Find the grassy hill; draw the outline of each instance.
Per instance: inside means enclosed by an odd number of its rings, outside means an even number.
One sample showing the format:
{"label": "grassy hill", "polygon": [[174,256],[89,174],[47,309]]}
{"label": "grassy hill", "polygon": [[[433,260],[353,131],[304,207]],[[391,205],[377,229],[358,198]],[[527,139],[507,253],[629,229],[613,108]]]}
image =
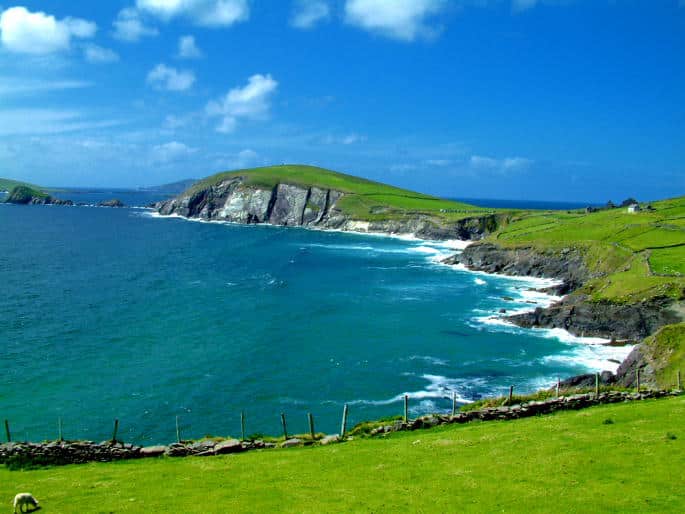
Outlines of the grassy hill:
{"label": "grassy hill", "polygon": [[621,302],[631,302],[662,295],[680,299],[685,297],[685,196],[651,203],[654,210],[642,210],[636,213],[629,213],[624,207],[590,213],[580,211],[562,212],[521,211],[489,238],[501,245],[511,247],[531,246],[546,249],[581,248],[584,252],[589,269],[600,277],[588,282],[582,290],[596,300],[609,300]]}
{"label": "grassy hill", "polygon": [[48,194],[38,189],[23,185],[18,185],[10,190],[9,195],[5,200],[7,203],[24,204],[29,203],[33,198],[46,199],[50,196]]}
{"label": "grassy hill", "polygon": [[685,396],[675,398],[605,406],[513,421],[452,425],[424,431],[394,433],[386,438],[363,439],[332,446],[267,451],[217,457],[167,458],[70,466],[28,471],[0,470],[0,497],[6,505],[18,491],[31,491],[42,504],[44,512],[384,512],[521,512],[681,512],[685,499],[685,480],[681,472],[685,450]]}
{"label": "grassy hill", "polygon": [[35,190],[42,190],[46,189],[33,184],[14,180],[10,179],[0,178],[0,191],[11,191],[14,187],[19,186],[23,186],[28,187]]}
{"label": "grassy hill", "polygon": [[467,204],[443,199],[399,188],[349,175],[317,167],[301,165],[280,165],[219,173],[195,183],[187,192],[193,192],[216,185],[225,180],[235,177],[244,177],[247,184],[271,189],[279,183],[336,190],[347,194],[337,203],[340,209],[355,219],[375,221],[421,215],[427,215],[446,220],[459,219],[479,213],[492,211]]}

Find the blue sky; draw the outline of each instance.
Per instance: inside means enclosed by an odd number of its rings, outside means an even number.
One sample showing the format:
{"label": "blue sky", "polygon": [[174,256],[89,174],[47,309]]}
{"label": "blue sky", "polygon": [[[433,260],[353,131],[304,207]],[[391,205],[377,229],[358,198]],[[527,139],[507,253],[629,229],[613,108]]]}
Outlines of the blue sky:
{"label": "blue sky", "polygon": [[631,195],[644,200],[685,194],[685,0],[312,0],[308,1],[226,0],[55,0],[0,2],[0,175],[48,185],[119,187],[153,185],[237,168],[287,162],[314,164],[433,194],[452,197],[593,201],[621,200]]}

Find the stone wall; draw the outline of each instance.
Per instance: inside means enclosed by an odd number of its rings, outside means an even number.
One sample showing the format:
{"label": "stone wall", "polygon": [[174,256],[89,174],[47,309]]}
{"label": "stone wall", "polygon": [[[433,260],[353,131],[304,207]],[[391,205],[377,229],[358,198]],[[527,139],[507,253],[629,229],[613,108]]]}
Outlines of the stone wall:
{"label": "stone wall", "polygon": [[[229,439],[220,441],[213,440],[187,441],[164,445],[143,447],[119,442],[59,441],[38,443],[12,442],[0,445],[0,464],[5,464],[12,468],[74,464],[167,456],[171,457],[210,456],[273,448],[280,446],[263,440],[243,441]],[[437,414],[424,416],[406,422],[400,421],[374,428],[370,434],[375,436],[398,431],[423,429],[441,425],[474,421],[510,420],[552,413],[557,411],[581,409],[595,405],[635,401],[681,395],[683,391],[647,391],[635,393],[612,391],[600,393],[598,397],[591,393],[566,396],[540,401],[535,401],[458,413],[454,416]],[[324,445],[337,442],[341,439],[335,434],[315,441],[290,439],[279,444],[283,448],[314,444]]]}

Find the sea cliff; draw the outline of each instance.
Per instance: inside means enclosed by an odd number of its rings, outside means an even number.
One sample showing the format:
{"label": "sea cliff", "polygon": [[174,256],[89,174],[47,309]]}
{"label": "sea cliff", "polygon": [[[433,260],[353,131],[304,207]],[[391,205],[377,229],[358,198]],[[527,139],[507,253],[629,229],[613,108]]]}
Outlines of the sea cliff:
{"label": "sea cliff", "polygon": [[[245,176],[234,176],[216,183],[194,188],[174,198],[154,204],[154,208],[160,215],[175,215],[212,221],[223,221],[250,224],[269,224],[283,226],[297,226],[322,229],[415,236],[419,238],[438,240],[458,239],[465,240],[479,239],[496,228],[499,222],[499,214],[480,214],[451,221],[429,213],[418,212],[412,215],[388,217],[374,216],[364,219],[349,212],[341,205],[341,200],[352,193],[333,189],[280,182],[270,187],[250,183]],[[378,211],[384,208],[379,206]]]}

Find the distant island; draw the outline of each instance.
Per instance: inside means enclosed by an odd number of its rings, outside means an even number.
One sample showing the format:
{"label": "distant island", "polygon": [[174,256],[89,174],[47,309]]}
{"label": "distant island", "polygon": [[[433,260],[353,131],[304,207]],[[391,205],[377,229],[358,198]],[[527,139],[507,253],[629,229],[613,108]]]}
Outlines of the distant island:
{"label": "distant island", "polygon": [[455,239],[475,241],[461,253],[447,260],[446,264],[461,264],[472,270],[513,275],[556,278],[563,282],[553,291],[567,296],[551,307],[513,316],[502,314],[505,319],[523,327],[561,328],[579,336],[596,336],[619,341],[643,341],[620,367],[617,376],[603,378],[609,382],[619,380],[629,387],[635,379],[635,371],[640,369],[645,383],[666,380],[664,373],[679,363],[685,363],[685,290],[685,197],[653,202],[642,207],[632,198],[621,207],[610,204],[606,208],[569,211],[546,211],[487,209],[413,192],[325,169],[301,165],[283,165],[220,173],[201,180],[178,196],[155,204],[154,208],[159,214],[242,223],[267,223],[276,225],[415,236],[426,239]]}

